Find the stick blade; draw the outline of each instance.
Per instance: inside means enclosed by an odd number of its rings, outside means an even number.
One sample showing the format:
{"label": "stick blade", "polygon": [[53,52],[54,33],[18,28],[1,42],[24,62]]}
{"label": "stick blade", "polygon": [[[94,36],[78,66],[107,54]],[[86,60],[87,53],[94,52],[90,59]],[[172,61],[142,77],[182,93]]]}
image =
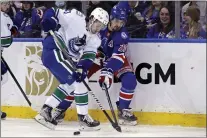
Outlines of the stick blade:
{"label": "stick blade", "polygon": [[122,132],[121,127],[120,126],[116,126],[115,128],[118,132]]}

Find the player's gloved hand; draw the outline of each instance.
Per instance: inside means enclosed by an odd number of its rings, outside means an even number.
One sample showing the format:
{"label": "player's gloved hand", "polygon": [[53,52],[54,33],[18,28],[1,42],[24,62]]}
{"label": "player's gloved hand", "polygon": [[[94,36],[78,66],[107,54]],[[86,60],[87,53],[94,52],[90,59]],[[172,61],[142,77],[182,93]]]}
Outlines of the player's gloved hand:
{"label": "player's gloved hand", "polygon": [[50,17],[52,18],[44,19],[41,23],[41,24],[43,28],[44,32],[48,32],[50,30],[55,30],[58,24],[58,22],[56,18],[54,17]]}
{"label": "player's gloved hand", "polygon": [[97,51],[96,56],[97,59],[101,59],[104,60],[106,56],[104,53],[103,48],[99,47]]}
{"label": "player's gloved hand", "polygon": [[99,78],[99,82],[100,86],[104,91],[107,87],[108,90],[110,88],[112,83],[113,73],[112,69],[102,68],[101,71],[100,77]]}
{"label": "player's gloved hand", "polygon": [[77,82],[81,82],[86,78],[87,74],[87,70],[85,69],[84,68],[82,65],[78,65],[76,66],[77,70],[75,72],[74,71],[72,75],[73,77],[76,81]]}

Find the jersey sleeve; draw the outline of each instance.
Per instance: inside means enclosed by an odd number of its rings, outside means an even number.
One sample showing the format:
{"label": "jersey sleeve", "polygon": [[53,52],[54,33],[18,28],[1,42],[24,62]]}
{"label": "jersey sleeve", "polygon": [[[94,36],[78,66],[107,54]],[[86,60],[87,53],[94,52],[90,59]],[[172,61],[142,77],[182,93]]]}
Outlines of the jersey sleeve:
{"label": "jersey sleeve", "polygon": [[80,64],[86,68],[84,69],[87,69],[88,70],[91,66],[93,63],[95,59],[98,47],[101,45],[101,41],[99,37],[95,35],[94,36],[94,37],[89,40],[86,45],[83,51],[83,54],[78,64]]}
{"label": "jersey sleeve", "polygon": [[56,28],[58,24],[58,20],[57,16],[59,11],[59,9],[55,8],[52,8],[48,9],[45,13],[43,17],[42,24],[41,22],[44,32],[48,32],[49,30],[53,30],[53,32]]}
{"label": "jersey sleeve", "polygon": [[113,42],[114,40],[114,47],[112,56],[108,59],[106,66],[106,68],[109,68],[113,70],[113,72],[114,72],[120,69],[123,65],[126,59],[125,52],[126,54],[129,38],[129,36],[127,32],[125,31],[123,31],[115,35]]}
{"label": "jersey sleeve", "polygon": [[0,15],[4,17],[1,17],[1,46],[4,47],[8,47],[10,46],[12,42],[12,38],[11,29],[13,27],[13,23],[11,19],[6,13],[3,13]]}

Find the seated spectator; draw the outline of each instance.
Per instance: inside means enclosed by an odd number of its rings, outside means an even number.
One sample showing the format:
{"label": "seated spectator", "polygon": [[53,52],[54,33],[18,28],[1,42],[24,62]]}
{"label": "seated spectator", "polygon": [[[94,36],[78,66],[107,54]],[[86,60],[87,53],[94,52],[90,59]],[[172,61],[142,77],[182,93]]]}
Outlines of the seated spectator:
{"label": "seated spectator", "polygon": [[147,35],[147,38],[175,38],[174,25],[175,20],[174,19],[174,12],[170,7],[166,6],[165,6],[163,7],[162,7],[159,13],[159,20],[157,24],[150,29]]}
{"label": "seated spectator", "polygon": [[144,11],[151,3],[150,1],[137,1],[139,2],[137,7],[135,8],[135,12],[138,12],[143,13]]}
{"label": "seated spectator", "polygon": [[143,16],[146,21],[149,27],[150,28],[152,24],[157,23],[159,16],[159,12],[162,6],[163,6],[163,2],[161,1],[152,1],[150,6],[146,8],[142,14],[142,18]]}
{"label": "seated spectator", "polygon": [[40,24],[41,18],[42,16],[40,11],[33,7],[33,2],[29,1],[23,1],[22,4],[22,10],[21,10],[18,12],[17,13],[14,20],[14,24],[17,26],[20,33],[20,36],[18,37],[30,38],[34,38],[41,37],[41,29]]}
{"label": "seated spectator", "polygon": [[198,7],[196,6],[191,6],[189,7],[188,8],[186,12],[186,16],[184,16],[184,20],[185,19],[187,24],[186,25],[186,26],[182,28],[182,32],[183,30],[186,35],[185,38],[194,38],[194,39],[198,38],[203,39],[201,38],[206,38],[206,33],[202,27],[201,23],[197,22],[200,20],[200,11]]}
{"label": "seated spectator", "polygon": [[206,15],[207,17],[206,12],[206,5],[207,5],[206,1],[191,1],[189,2],[182,7],[182,14],[181,12],[182,21],[184,21],[184,17],[187,10],[189,6],[193,6],[197,7],[200,11],[200,21],[199,21],[204,28],[206,28]]}
{"label": "seated spectator", "polygon": [[87,10],[87,16],[88,18],[90,14],[94,9],[98,7],[102,8],[108,12],[108,14],[110,14],[112,6],[113,5],[108,4],[108,2],[106,1],[89,1],[89,8]]}
{"label": "seated spectator", "polygon": [[[21,8],[21,3],[14,2],[10,1],[10,7],[9,10],[7,14],[9,15],[13,22],[16,15],[16,14],[20,9]],[[18,5],[16,6],[16,5]],[[17,7],[17,6],[19,6]]]}

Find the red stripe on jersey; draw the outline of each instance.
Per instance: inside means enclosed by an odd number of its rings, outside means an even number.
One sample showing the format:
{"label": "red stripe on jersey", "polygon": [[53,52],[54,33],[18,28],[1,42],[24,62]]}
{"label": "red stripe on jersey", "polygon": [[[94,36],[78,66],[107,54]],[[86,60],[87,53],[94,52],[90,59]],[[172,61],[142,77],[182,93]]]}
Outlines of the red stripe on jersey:
{"label": "red stripe on jersey", "polygon": [[132,93],[125,93],[121,91],[120,92],[120,97],[126,99],[131,100],[132,99],[134,94]]}
{"label": "red stripe on jersey", "polygon": [[[118,55],[114,54],[112,57],[112,58],[116,58],[117,59],[120,58],[124,61],[120,61],[124,63],[126,59],[124,55]],[[115,57],[119,57],[117,58]]]}
{"label": "red stripe on jersey", "polygon": [[74,96],[67,96],[66,99],[69,100],[74,100]]}

